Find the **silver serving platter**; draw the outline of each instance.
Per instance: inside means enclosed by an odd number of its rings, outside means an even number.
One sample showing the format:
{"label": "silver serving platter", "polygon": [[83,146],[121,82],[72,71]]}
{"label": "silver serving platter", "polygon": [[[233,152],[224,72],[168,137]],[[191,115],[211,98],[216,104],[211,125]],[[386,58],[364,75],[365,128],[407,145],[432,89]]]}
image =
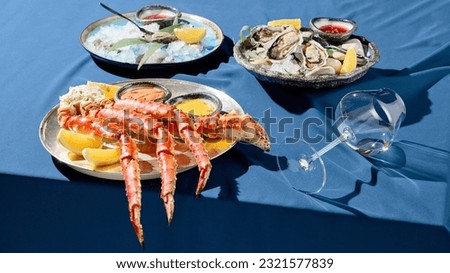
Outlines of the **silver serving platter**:
{"label": "silver serving platter", "polygon": [[[137,69],[139,63],[131,63],[119,61],[115,59],[111,59],[104,57],[93,51],[86,45],[86,41],[91,34],[98,30],[98,28],[108,24],[119,22],[127,22],[124,19],[115,15],[113,16],[107,17],[96,21],[88,25],[82,32],[80,36],[80,43],[90,54],[92,58],[122,68]],[[189,61],[166,63],[151,63],[145,64],[139,69],[149,69],[162,68],[186,64],[198,61],[215,52],[221,45],[224,39],[223,33],[220,27],[215,23],[207,18],[187,13],[183,13],[179,20],[185,20],[191,22],[195,22],[209,27],[216,33],[217,41],[217,45],[211,50],[201,57]],[[135,12],[124,13],[127,18],[134,19],[135,17]]]}
{"label": "silver serving platter", "polygon": [[[45,116],[41,122],[39,132],[40,141],[45,148],[53,157],[79,172],[90,176],[113,180],[123,180],[122,173],[119,164],[105,168],[94,170],[86,160],[71,160],[68,155],[68,150],[61,145],[57,140],[57,135],[60,129],[57,119],[57,113],[58,105],[55,105]],[[215,95],[221,100],[223,112],[228,112],[235,111],[240,114],[244,114],[242,107],[231,97],[221,91],[208,86],[192,82],[170,79],[147,79],[131,80],[114,83],[112,84],[123,85],[135,81],[143,81],[147,80],[164,86],[171,91],[173,97],[191,93],[203,92]],[[140,159],[146,163],[152,165],[152,170],[146,171],[141,169],[141,179],[155,179],[160,177],[159,168],[157,163],[157,159],[146,154],[139,153]],[[192,157],[188,165],[177,169],[178,174],[197,166]],[[231,143],[227,148],[219,151],[211,155],[211,159],[218,157],[233,147],[235,143]],[[187,154],[189,152],[181,151],[179,153]]]}
{"label": "silver serving platter", "polygon": [[[377,63],[380,59],[378,48],[374,43],[369,41],[363,36],[352,35],[350,38],[356,38],[360,40],[365,48],[366,54],[368,58],[367,62],[363,65],[356,68],[353,72],[343,75],[326,75],[305,77],[300,75],[290,75],[268,70],[264,67],[260,65],[255,65],[251,63],[245,58],[244,53],[243,41],[239,40],[235,45],[233,49],[233,54],[238,63],[245,68],[258,79],[262,81],[296,87],[303,88],[311,88],[316,89],[337,87],[348,84],[357,80],[364,76],[368,71],[368,69]],[[308,28],[302,28],[302,31],[312,31]]]}

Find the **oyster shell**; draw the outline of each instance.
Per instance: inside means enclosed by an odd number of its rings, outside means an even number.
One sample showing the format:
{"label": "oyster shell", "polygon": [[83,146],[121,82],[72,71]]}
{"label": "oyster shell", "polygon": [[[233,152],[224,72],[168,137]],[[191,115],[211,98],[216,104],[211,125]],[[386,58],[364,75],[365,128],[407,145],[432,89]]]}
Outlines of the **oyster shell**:
{"label": "oyster shell", "polygon": [[177,40],[177,37],[174,35],[170,33],[164,32],[156,32],[151,35],[145,34],[143,38],[149,42],[154,42],[163,43],[167,44],[176,40]]}
{"label": "oyster shell", "polygon": [[266,45],[267,49],[267,58],[275,60],[280,60],[284,59],[293,52],[295,51],[298,46],[302,44],[303,40],[301,33],[298,30],[291,26],[289,26]]}
{"label": "oyster shell", "polygon": [[335,75],[335,70],[333,67],[329,66],[324,66],[322,67],[317,67],[305,73],[305,76],[308,77],[313,76],[330,75]]}
{"label": "oyster shell", "polygon": [[327,52],[320,44],[313,40],[310,40],[309,42],[305,44],[302,51],[305,57],[305,68],[311,70],[317,67],[321,67],[325,65],[326,63],[326,59],[328,58],[328,54]]}
{"label": "oyster shell", "polygon": [[263,46],[267,43],[274,39],[274,38],[285,30],[285,28],[281,26],[272,27],[270,26],[265,26],[261,25],[263,26],[258,26],[252,29],[246,41],[246,46],[252,47],[257,46]]}

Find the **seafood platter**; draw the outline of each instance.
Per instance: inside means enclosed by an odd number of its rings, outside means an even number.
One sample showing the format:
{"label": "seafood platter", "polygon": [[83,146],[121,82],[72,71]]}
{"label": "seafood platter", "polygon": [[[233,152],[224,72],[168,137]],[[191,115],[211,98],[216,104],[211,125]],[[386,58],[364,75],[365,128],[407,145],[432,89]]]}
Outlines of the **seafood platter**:
{"label": "seafood platter", "polygon": [[[238,63],[245,68],[259,80],[304,88],[312,88],[317,89],[329,87],[335,87],[348,84],[364,76],[370,67],[377,63],[379,59],[379,53],[376,45],[362,36],[353,35],[357,24],[350,20],[320,17],[310,20],[310,28],[300,26],[302,25],[274,24],[260,25],[252,27],[244,26],[240,33],[241,39],[235,44],[233,54]],[[350,50],[354,54],[347,54]],[[248,34],[244,35],[247,30]]]}
{"label": "seafood platter", "polygon": [[267,152],[270,148],[269,137],[262,126],[242,109],[235,100],[223,92],[207,86],[191,82],[171,79],[140,79],[109,84],[90,82],[69,88],[68,92],[60,97],[60,103],[47,113],[40,125],[40,138],[43,145],[52,156],[72,168],[84,174],[107,179],[124,180],[131,221],[141,246],[144,241],[143,228],[140,221],[141,205],[141,179],[161,178],[161,193],[169,224],[172,219],[175,206],[174,196],[177,174],[191,168],[198,167],[199,177],[195,194],[200,195],[205,186],[212,168],[211,159],[223,154],[239,141],[247,142]]}
{"label": "seafood platter", "polygon": [[[117,15],[104,18],[89,24],[82,32],[80,38],[81,45],[88,51],[93,58],[118,67],[136,69],[151,69],[190,63],[201,59],[215,52],[223,42],[224,36],[218,25],[206,18],[192,14],[178,12],[173,22],[168,23],[162,19],[163,14],[151,14],[144,18],[141,14],[152,11],[148,9],[121,14],[134,22],[134,24]],[[183,32],[189,29],[198,33],[197,39],[183,39]],[[175,8],[160,5],[153,5],[159,7]]]}

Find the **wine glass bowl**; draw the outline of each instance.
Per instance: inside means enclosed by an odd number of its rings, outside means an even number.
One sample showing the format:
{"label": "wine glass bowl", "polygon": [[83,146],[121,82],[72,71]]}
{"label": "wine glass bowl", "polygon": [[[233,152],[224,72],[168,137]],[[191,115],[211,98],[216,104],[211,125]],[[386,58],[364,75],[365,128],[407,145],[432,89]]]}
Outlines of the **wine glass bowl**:
{"label": "wine glass bowl", "polygon": [[349,146],[363,155],[374,155],[386,151],[391,145],[406,114],[406,108],[404,103],[400,96],[393,90],[386,88],[375,90],[354,91],[347,94],[341,99],[336,108],[335,113],[335,119],[337,122],[337,128],[341,136],[345,132],[350,133],[349,138],[345,141]]}

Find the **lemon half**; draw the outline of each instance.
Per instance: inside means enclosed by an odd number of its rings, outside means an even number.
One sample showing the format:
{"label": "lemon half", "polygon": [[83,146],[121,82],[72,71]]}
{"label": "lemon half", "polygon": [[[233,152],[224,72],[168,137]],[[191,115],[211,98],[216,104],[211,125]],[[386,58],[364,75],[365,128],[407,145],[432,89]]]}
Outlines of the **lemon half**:
{"label": "lemon half", "polygon": [[102,142],[100,139],[93,136],[87,135],[64,129],[60,129],[58,133],[57,138],[61,145],[71,152],[78,155],[82,155],[82,150],[85,148],[99,148],[102,146]]}
{"label": "lemon half", "polygon": [[267,25],[270,26],[280,26],[289,25],[299,30],[301,27],[301,19],[299,18],[294,18],[292,19],[280,19],[269,21]]}
{"label": "lemon half", "polygon": [[177,38],[182,41],[189,44],[199,43],[205,36],[206,34],[206,28],[200,27],[194,27],[190,28],[178,28],[174,29],[174,33]]}

